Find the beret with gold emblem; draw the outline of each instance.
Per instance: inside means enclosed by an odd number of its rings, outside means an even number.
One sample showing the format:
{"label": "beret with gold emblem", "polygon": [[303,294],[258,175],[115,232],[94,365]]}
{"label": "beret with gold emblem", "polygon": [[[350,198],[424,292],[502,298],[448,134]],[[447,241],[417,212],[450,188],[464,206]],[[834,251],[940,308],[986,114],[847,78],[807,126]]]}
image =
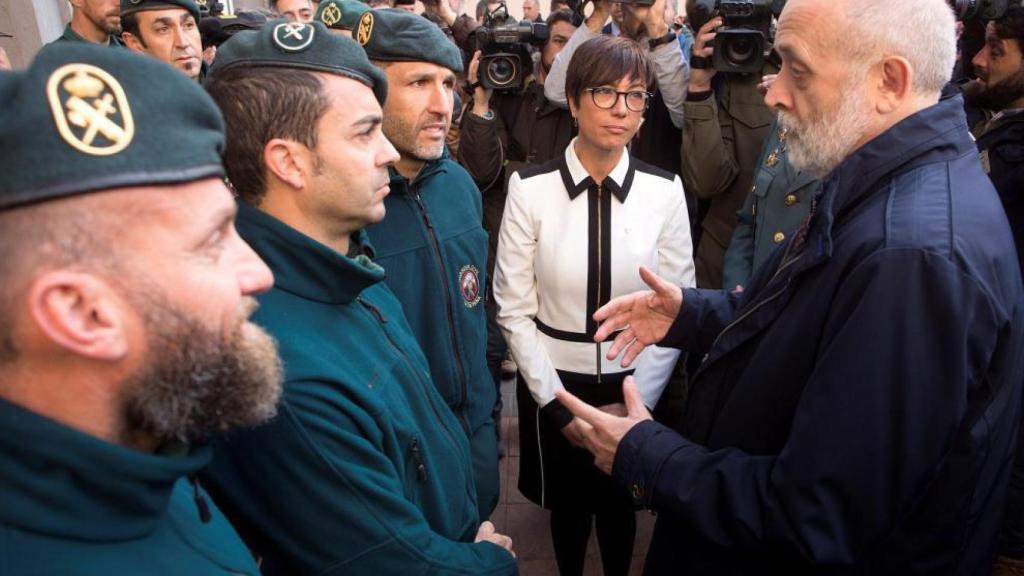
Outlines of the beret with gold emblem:
{"label": "beret with gold emblem", "polygon": [[318,5],[314,20],[322,23],[329,28],[348,30],[354,29],[363,13],[371,10],[367,5],[357,0],[324,0]]}
{"label": "beret with gold emblem", "polygon": [[300,69],[337,74],[359,81],[372,89],[378,101],[383,105],[387,95],[387,80],[382,71],[370,63],[365,53],[354,40],[338,34],[331,34],[321,22],[302,23],[285,20],[271,20],[258,31],[242,31],[220,46],[215,61],[208,74],[208,79],[216,78],[223,71],[238,67],[275,67]]}
{"label": "beret with gold emblem", "polygon": [[122,16],[141,11],[156,10],[163,10],[175,8],[183,8],[192,14],[197,25],[200,21],[201,16],[200,10],[197,4],[194,0],[120,0],[120,12]]}
{"label": "beret with gold emblem", "polygon": [[364,49],[371,60],[388,61],[421,61],[430,62],[457,72],[463,71],[463,63],[460,51],[438,26],[425,18],[402,9],[382,9],[364,13],[354,31],[353,36]]}
{"label": "beret with gold emblem", "polygon": [[42,50],[27,71],[0,74],[0,201],[0,209],[96,191],[135,186],[176,184],[223,176],[220,154],[224,144],[224,124],[218,108],[201,87],[177,70],[153,58],[103,46],[80,43],[54,43]]}

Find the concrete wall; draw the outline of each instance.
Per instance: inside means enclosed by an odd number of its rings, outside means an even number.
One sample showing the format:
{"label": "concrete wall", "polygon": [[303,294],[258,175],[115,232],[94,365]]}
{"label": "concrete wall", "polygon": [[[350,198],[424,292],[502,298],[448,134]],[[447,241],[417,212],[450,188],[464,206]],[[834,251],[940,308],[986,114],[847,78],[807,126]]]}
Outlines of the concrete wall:
{"label": "concrete wall", "polygon": [[70,5],[64,0],[0,0],[0,32],[12,34],[14,38],[0,38],[0,47],[4,48],[15,68],[26,67],[41,46],[59,36],[62,32],[65,24],[70,18]]}

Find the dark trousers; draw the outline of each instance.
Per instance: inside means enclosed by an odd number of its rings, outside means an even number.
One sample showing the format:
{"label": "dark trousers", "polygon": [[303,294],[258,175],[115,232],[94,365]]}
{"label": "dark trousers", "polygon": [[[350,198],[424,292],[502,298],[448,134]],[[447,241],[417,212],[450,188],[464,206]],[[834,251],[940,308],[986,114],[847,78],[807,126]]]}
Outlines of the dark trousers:
{"label": "dark trousers", "polygon": [[550,523],[556,560],[561,576],[582,576],[588,540],[591,533],[592,519],[596,519],[596,533],[605,576],[626,576],[629,571],[634,546],[636,523],[634,508],[611,503],[606,507],[595,510],[587,509],[555,508],[551,510]]}

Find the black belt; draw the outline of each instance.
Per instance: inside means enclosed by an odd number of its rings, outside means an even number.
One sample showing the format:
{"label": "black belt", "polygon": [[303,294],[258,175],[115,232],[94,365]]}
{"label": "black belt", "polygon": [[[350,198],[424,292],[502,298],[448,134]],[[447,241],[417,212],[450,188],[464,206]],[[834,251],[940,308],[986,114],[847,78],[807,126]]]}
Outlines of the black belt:
{"label": "black belt", "polygon": [[[554,339],[571,342],[595,344],[594,339],[595,333],[585,333],[571,332],[559,330],[549,326],[535,317],[534,321],[539,331],[544,334]],[[606,341],[613,340],[624,331],[618,331],[609,335]]]}

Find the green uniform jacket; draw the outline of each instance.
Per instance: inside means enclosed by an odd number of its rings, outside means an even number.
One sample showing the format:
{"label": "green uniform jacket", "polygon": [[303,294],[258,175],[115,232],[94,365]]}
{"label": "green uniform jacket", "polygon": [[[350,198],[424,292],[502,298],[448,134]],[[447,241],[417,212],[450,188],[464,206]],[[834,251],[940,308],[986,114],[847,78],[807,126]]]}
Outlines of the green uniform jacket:
{"label": "green uniform jacket", "polygon": [[210,460],[212,450],[202,447],[180,456],[154,455],[107,443],[0,399],[0,576],[100,575],[104,576],[259,575],[259,570],[240,538],[199,486],[186,480]]}
{"label": "green uniform jacket", "polygon": [[[90,42],[72,29],[70,23],[66,27],[62,35],[53,41],[54,42],[72,41],[73,42]],[[108,45],[112,47],[124,47],[124,43],[118,35],[110,35]]]}
{"label": "green uniform jacket", "polygon": [[[750,190],[757,160],[772,121],[772,114],[756,87],[762,76],[758,74],[723,76],[714,83],[715,93],[703,100],[688,100],[684,105],[685,118],[683,132],[681,175],[687,192],[711,203],[701,224],[702,231],[697,247],[695,262],[697,285],[702,288],[721,288],[723,259],[737,225],[736,213],[742,206]],[[769,65],[763,72],[774,71]]]}
{"label": "green uniform jacket", "polygon": [[241,203],[237,224],[240,234],[270,266],[276,279],[274,288],[261,296],[254,319],[276,337],[286,369],[285,387],[277,418],[267,425],[223,439],[204,479],[246,540],[263,561],[263,574],[374,575],[457,574],[514,574],[517,568],[511,554],[491,543],[473,544],[478,524],[468,445],[457,421],[431,383],[428,367],[395,297],[383,282],[384,272],[364,255],[347,258],[258,210]]}
{"label": "green uniform jacket", "polygon": [[780,140],[781,131],[777,119],[759,157],[753,187],[742,209],[737,212],[738,223],[724,260],[723,287],[730,290],[739,285],[746,286],[756,270],[769,258],[774,250],[792,236],[809,213],[811,200],[818,183],[816,179],[795,169],[788,161],[788,152],[784,141]]}
{"label": "green uniform jacket", "polygon": [[459,419],[466,436],[470,439],[481,514],[486,518],[497,504],[499,492],[497,441],[494,429],[493,412],[497,399],[497,390],[486,363],[486,317],[484,307],[487,277],[487,235],[482,226],[481,194],[468,173],[445,155],[442,159],[427,162],[411,184],[396,172],[391,171],[390,194],[385,198],[386,216],[382,222],[366,229],[376,253],[375,261],[385,268],[387,285],[398,299],[427,359],[433,381],[446,403]]}

